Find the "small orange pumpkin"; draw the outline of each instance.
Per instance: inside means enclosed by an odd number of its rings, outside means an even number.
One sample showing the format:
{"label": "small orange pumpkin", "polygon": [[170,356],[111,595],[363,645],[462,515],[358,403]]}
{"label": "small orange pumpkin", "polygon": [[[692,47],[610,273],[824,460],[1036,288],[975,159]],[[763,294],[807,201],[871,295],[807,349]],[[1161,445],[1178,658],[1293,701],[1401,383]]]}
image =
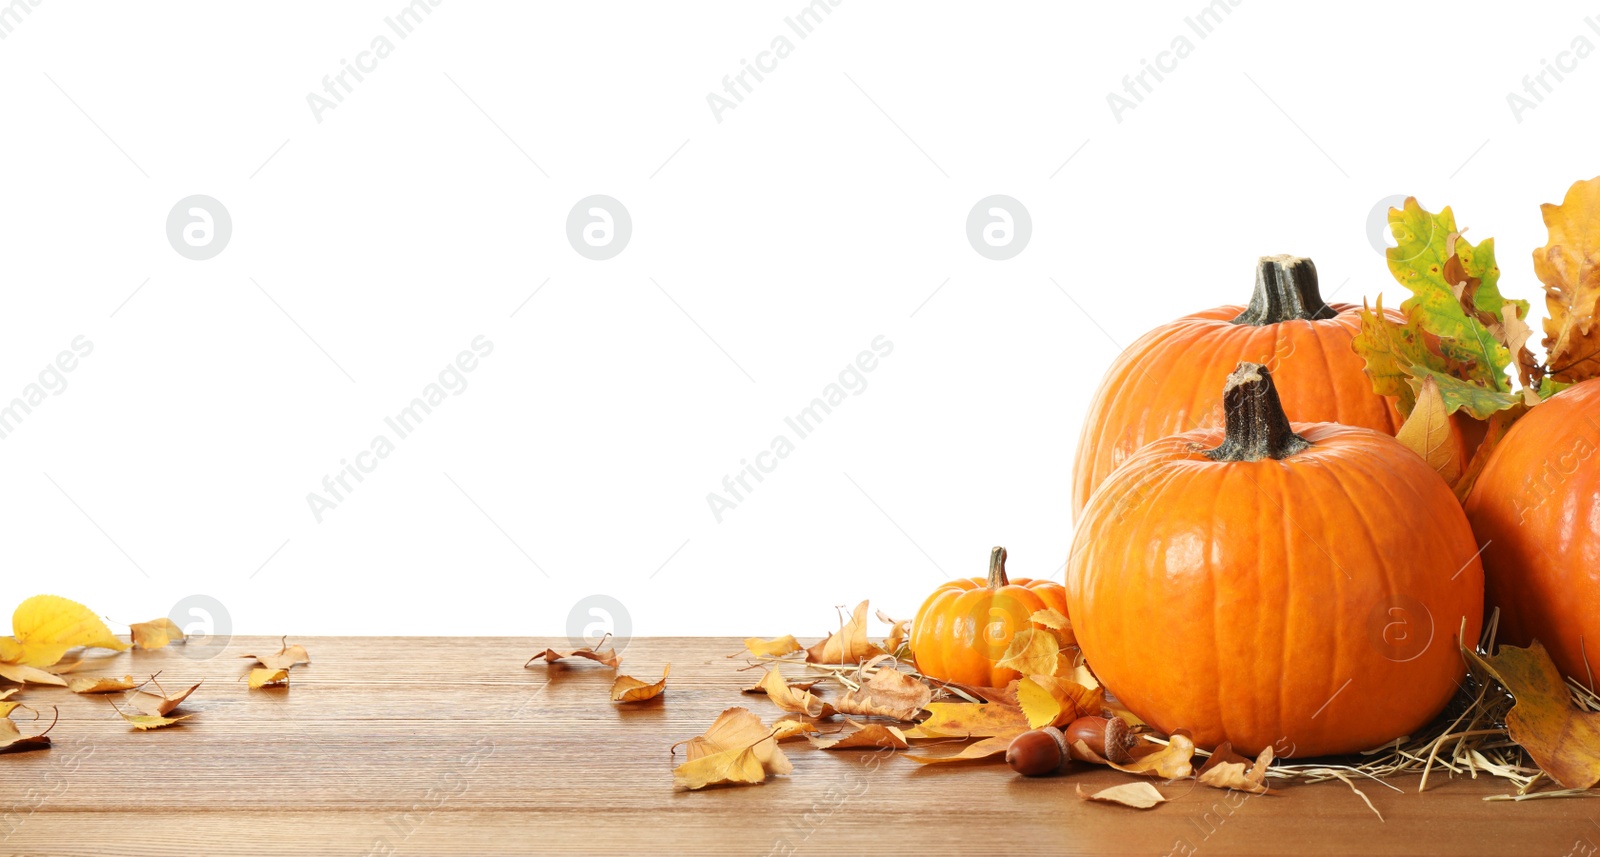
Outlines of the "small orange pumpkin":
{"label": "small orange pumpkin", "polygon": [[1191,429],[1220,427],[1223,419],[1219,390],[1239,362],[1265,363],[1282,384],[1282,403],[1291,421],[1336,422],[1396,434],[1403,422],[1392,402],[1374,392],[1362,359],[1351,346],[1360,329],[1359,306],[1325,303],[1320,296],[1315,267],[1309,258],[1272,256],[1259,259],[1254,292],[1248,307],[1226,306],[1191,314],[1146,333],[1115,359],[1098,388],[1083,422],[1073,472],[1072,519],[1079,520],[1092,492],[1114,469],[1147,443]]}
{"label": "small orange pumpkin", "polygon": [[995,666],[1007,650],[1015,633],[1030,626],[1033,613],[1047,608],[1066,614],[1066,591],[1060,584],[1042,579],[1008,579],[1005,569],[1007,551],[1001,546],[992,549],[988,577],[952,580],[938,587],[925,601],[913,620],[910,642],[920,673],[941,680],[985,687],[1002,687],[1021,676],[1016,670]]}
{"label": "small orange pumpkin", "polygon": [[1450,487],[1423,460],[1393,438],[1369,429],[1326,423],[1290,425],[1266,367],[1245,362],[1229,377],[1224,392],[1226,429],[1201,429],[1160,440],[1141,449],[1094,492],[1080,520],[1066,574],[1068,601],[1078,642],[1091,670],[1128,709],[1164,732],[1187,728],[1204,748],[1227,742],[1251,756],[1271,745],[1283,757],[1347,753],[1375,747],[1427,724],[1451,698],[1465,669],[1455,637],[1477,641],[1482,618],[1483,575],[1472,530]]}

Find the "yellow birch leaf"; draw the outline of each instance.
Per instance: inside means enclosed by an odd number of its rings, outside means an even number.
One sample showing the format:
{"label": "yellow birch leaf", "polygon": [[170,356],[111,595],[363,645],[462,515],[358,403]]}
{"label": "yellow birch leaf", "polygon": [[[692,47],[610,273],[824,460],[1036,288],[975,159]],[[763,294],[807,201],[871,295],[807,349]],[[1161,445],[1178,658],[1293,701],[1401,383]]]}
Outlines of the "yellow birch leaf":
{"label": "yellow birch leaf", "polygon": [[1020,630],[1014,634],[1006,651],[997,663],[996,667],[1013,669],[1024,675],[1053,675],[1059,666],[1061,648],[1059,640],[1052,630],[1029,627]]}
{"label": "yellow birch leaf", "polygon": [[779,657],[799,651],[803,648],[792,634],[764,641],[757,637],[746,638],[744,642],[747,650],[753,655],[760,657]]}
{"label": "yellow birch leaf", "polygon": [[880,668],[859,690],[848,691],[832,704],[836,711],[843,714],[887,717],[904,721],[912,720],[931,699],[932,690],[929,686],[894,669]]}
{"label": "yellow birch leaf", "polygon": [[816,718],[831,716],[835,713],[833,708],[808,690],[798,690],[789,685],[777,669],[768,669],[760,684],[773,703],[783,710]]}
{"label": "yellow birch leaf", "polygon": [[611,689],[611,699],[615,702],[640,702],[656,698],[664,691],[670,669],[670,663],[664,667],[663,676],[658,682],[648,683],[627,675],[619,675],[615,680]]}
{"label": "yellow birch leaf", "polygon": [[286,687],[289,682],[289,669],[277,669],[266,667],[258,667],[250,669],[248,681],[250,689],[258,689],[268,687]]}
{"label": "yellow birch leaf", "polygon": [[0,754],[46,749],[51,746],[51,740],[47,734],[55,725],[55,721],[41,733],[31,736],[23,736],[15,723],[8,718],[0,718]]}
{"label": "yellow birch leaf", "polygon": [[146,650],[160,649],[176,641],[185,641],[186,634],[169,618],[163,617],[147,622],[130,624],[130,636],[135,647]]}
{"label": "yellow birch leaf", "polygon": [[90,677],[75,677],[67,681],[67,688],[75,693],[84,694],[104,693],[130,690],[136,686],[131,676],[125,676],[121,678],[107,677],[98,678]]}
{"label": "yellow birch leaf", "polygon": [[306,649],[298,644],[291,646],[286,643],[286,637],[284,637],[279,652],[271,654],[245,654],[240,656],[254,659],[263,667],[275,670],[287,670],[297,665],[310,663],[310,658]]}
{"label": "yellow birch leaf", "polygon": [[132,705],[144,714],[152,716],[164,716],[182,704],[202,683],[197,683],[192,686],[171,696],[158,695],[143,691],[135,694],[131,701]]}
{"label": "yellow birch leaf", "polygon": [[987,737],[968,745],[958,753],[948,755],[900,754],[905,758],[921,764],[938,764],[990,760],[997,756],[1003,757],[1013,739],[1025,729],[1013,733]]}
{"label": "yellow birch leaf", "polygon": [[1110,762],[1110,766],[1125,772],[1166,779],[1175,779],[1187,777],[1193,772],[1192,761],[1195,750],[1195,744],[1190,736],[1180,730],[1169,737],[1167,745],[1147,745],[1153,748],[1142,753],[1136,753],[1134,760],[1125,764]]}
{"label": "yellow birch leaf", "polygon": [[65,598],[52,595],[39,595],[26,599],[13,614],[13,635],[16,646],[7,648],[6,662],[33,667],[47,667],[56,664],[68,650],[79,647],[96,647],[125,652],[131,645],[117,639],[103,621],[85,606]]}
{"label": "yellow birch leaf", "polygon": [[810,663],[841,664],[856,664],[886,652],[867,640],[867,613],[869,602],[864,600],[856,607],[851,616],[837,632],[831,634],[824,640],[807,649],[806,661]]}
{"label": "yellow birch leaf", "polygon": [[1115,803],[1139,809],[1148,809],[1167,800],[1154,786],[1146,782],[1134,782],[1105,789],[1091,793],[1080,782],[1075,788],[1080,799]]}
{"label": "yellow birch leaf", "polygon": [[67,683],[65,679],[59,676],[34,667],[18,664],[0,663],[0,677],[22,684],[30,683],[51,685],[65,687]]}

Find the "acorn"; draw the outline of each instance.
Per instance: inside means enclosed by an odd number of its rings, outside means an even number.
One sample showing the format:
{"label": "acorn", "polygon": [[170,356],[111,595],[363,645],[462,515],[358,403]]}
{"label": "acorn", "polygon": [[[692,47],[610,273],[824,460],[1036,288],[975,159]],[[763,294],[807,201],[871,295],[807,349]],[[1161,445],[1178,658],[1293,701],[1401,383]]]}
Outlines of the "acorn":
{"label": "acorn", "polygon": [[[1080,760],[1097,762],[1104,761],[1126,764],[1133,760],[1129,750],[1139,741],[1121,717],[1084,716],[1072,721],[1068,726],[1063,739],[1069,753]],[[1089,751],[1100,758],[1090,758],[1077,751],[1075,746],[1080,740]]]}
{"label": "acorn", "polygon": [[1067,771],[1073,765],[1068,744],[1061,731],[1054,727],[1046,727],[1025,732],[1014,738],[1007,750],[1005,758],[1009,766],[1018,773],[1030,777],[1047,776]]}

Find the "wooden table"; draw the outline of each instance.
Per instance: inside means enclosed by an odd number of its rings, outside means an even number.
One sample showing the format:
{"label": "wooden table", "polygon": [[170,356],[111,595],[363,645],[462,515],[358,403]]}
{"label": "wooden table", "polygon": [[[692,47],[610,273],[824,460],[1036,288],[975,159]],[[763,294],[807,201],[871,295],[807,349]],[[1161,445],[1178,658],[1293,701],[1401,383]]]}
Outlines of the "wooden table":
{"label": "wooden table", "polygon": [[701,733],[724,708],[743,704],[769,721],[780,713],[764,697],[739,693],[753,677],[724,655],[743,650],[733,639],[635,638],[624,649],[623,672],[647,679],[672,662],[669,691],[657,701],[626,707],[608,701],[612,670],[589,662],[522,668],[529,654],[565,640],[517,638],[302,638],[315,662],[295,669],[288,690],[248,690],[238,653],[277,650],[277,639],[239,638],[215,659],[195,660],[178,647],[101,659],[78,674],[160,674],[167,689],[206,680],[185,709],[198,715],[180,726],[139,734],[114,715],[106,698],[31,685],[14,699],[61,712],[51,750],[0,756],[0,854],[485,854],[645,852],[739,854],[1264,854],[1595,854],[1600,843],[1600,806],[1582,798],[1514,803],[1480,799],[1507,790],[1502,780],[1440,780],[1419,796],[1414,779],[1398,781],[1405,794],[1371,782],[1363,787],[1386,820],[1382,822],[1342,783],[1287,787],[1280,796],[1251,797],[1180,783],[1159,786],[1172,801],[1147,812],[1079,801],[1076,783],[1099,787],[1125,782],[1125,776],[1102,768],[1077,776],[1030,780],[1014,776],[1002,763],[931,768],[868,752],[822,752],[803,742],[785,744],[795,772],[762,785],[689,793],[673,791],[671,744]]}

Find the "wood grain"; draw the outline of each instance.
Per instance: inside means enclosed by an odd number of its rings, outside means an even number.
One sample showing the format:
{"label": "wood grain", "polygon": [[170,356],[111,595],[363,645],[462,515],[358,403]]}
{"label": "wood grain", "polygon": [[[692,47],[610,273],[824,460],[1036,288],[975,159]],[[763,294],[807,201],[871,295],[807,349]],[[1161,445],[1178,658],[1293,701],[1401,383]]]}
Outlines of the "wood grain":
{"label": "wood grain", "polygon": [[61,713],[50,751],[0,756],[0,853],[82,855],[177,853],[212,855],[311,854],[486,854],[655,852],[709,854],[825,854],[946,852],[1024,854],[1588,854],[1600,840],[1596,806],[1583,799],[1486,803],[1480,798],[1508,790],[1495,779],[1439,779],[1419,796],[1414,779],[1362,787],[1387,820],[1382,822],[1342,783],[1287,787],[1279,796],[1247,797],[1181,783],[1159,786],[1172,802],[1145,812],[1078,800],[1073,786],[1103,787],[1127,781],[1112,770],[1036,781],[1015,777],[1002,763],[933,769],[865,752],[828,753],[787,743],[795,772],[760,786],[692,793],[673,791],[671,744],[700,733],[723,708],[742,704],[771,721],[779,712],[763,697],[738,693],[751,682],[734,639],[635,639],[625,647],[623,672],[645,678],[673,663],[668,692],[657,701],[626,707],[608,702],[612,670],[592,663],[521,667],[531,653],[566,641],[525,638],[303,638],[315,662],[295,669],[289,689],[249,691],[239,679],[247,662],[233,655],[278,648],[275,638],[235,639],[223,655],[205,661],[186,657],[181,647],[95,659],[77,674],[160,674],[168,689],[206,680],[185,709],[199,714],[179,727],[138,734],[116,717],[105,698],[31,685],[14,699]]}

